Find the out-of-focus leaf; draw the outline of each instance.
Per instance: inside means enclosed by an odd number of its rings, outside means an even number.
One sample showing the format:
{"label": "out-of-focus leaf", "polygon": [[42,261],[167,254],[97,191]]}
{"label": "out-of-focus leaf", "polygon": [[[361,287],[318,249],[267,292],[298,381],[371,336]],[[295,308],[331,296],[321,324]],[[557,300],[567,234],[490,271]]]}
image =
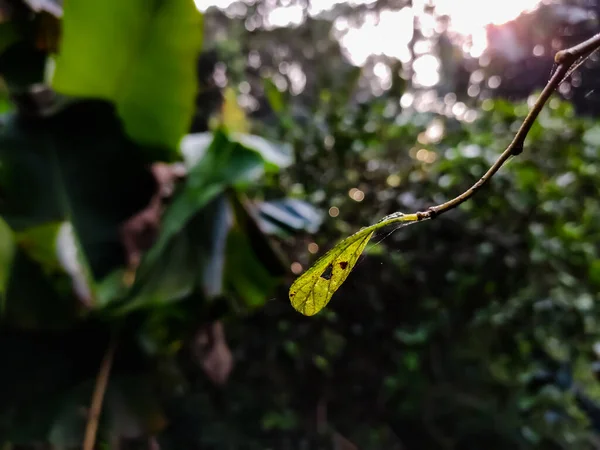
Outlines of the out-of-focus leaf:
{"label": "out-of-focus leaf", "polygon": [[[161,231],[155,243],[143,258],[137,271],[131,299],[119,310],[123,312],[145,305],[160,303],[184,298],[199,289],[208,299],[221,293],[221,284],[225,236],[230,226],[229,213],[218,198],[228,188],[254,178],[264,165],[264,161],[258,153],[230,140],[222,131],[217,130],[209,147],[195,165],[189,169],[187,178],[176,193],[172,202],[163,215]],[[210,203],[218,209],[205,209]]]}
{"label": "out-of-focus leaf", "polygon": [[192,168],[205,156],[213,141],[214,137],[212,132],[204,132],[202,133],[195,133],[184,136],[180,144],[180,148],[183,156],[185,164],[188,170]]}
{"label": "out-of-focus leaf", "polygon": [[[95,276],[100,279],[125,262],[119,231],[120,225],[135,212],[142,209],[154,191],[155,183],[145,164],[140,149],[125,138],[110,106],[99,102],[86,102],[72,105],[61,112],[47,119],[25,119],[12,117],[0,133],[0,159],[2,166],[2,177],[0,181],[3,197],[0,213],[14,231],[20,246],[27,258],[19,258],[20,266],[15,269],[21,274],[35,262],[41,268],[32,272],[30,281],[26,275],[12,279],[6,295],[7,309],[10,316],[22,323],[38,324],[41,312],[53,307],[57,312],[66,309],[65,320],[72,316],[78,305],[72,303],[74,291],[87,306],[93,306]],[[64,296],[55,306],[51,302],[52,294],[44,288]],[[49,318],[55,315],[45,313]]]}
{"label": "out-of-focus leaf", "polygon": [[583,136],[583,140],[586,144],[591,145],[596,147],[600,147],[600,126],[595,126],[593,127],[588,129],[584,132]]}
{"label": "out-of-focus leaf", "polygon": [[0,159],[2,166],[1,186],[4,200],[0,209],[0,213],[16,233],[50,223],[71,222],[95,276],[103,279],[113,268],[125,263],[119,231],[120,225],[136,212],[144,208],[154,191],[156,183],[147,167],[141,149],[125,138],[111,106],[102,102],[80,102],[72,105],[54,116],[44,119],[22,119],[12,116],[0,133]]}
{"label": "out-of-focus leaf", "polygon": [[14,23],[10,22],[0,23],[0,54],[6,50],[9,46],[16,42],[19,37],[19,34],[16,27]]}
{"label": "out-of-focus leaf", "polygon": [[60,227],[56,239],[56,253],[62,269],[69,275],[72,281],[72,287],[77,297],[89,306],[96,306],[95,282],[89,264],[71,222],[63,222]]}
{"label": "out-of-focus leaf", "polygon": [[293,155],[291,146],[288,144],[276,144],[259,136],[234,132],[231,138],[236,141],[249,148],[259,152],[265,161],[272,166],[272,170],[275,171],[290,166],[293,162]]}
{"label": "out-of-focus leaf", "polygon": [[257,204],[259,224],[262,230],[267,233],[276,233],[282,229],[291,232],[305,231],[309,233],[315,233],[319,228],[323,220],[323,215],[316,210],[313,206],[306,202],[298,199],[283,199],[281,200],[261,202]]}
{"label": "out-of-focus leaf", "polygon": [[234,293],[243,300],[248,308],[253,309],[262,306],[266,301],[273,290],[279,282],[277,278],[271,275],[267,269],[257,257],[254,252],[246,234],[237,228],[233,228],[228,237],[227,246],[227,255],[225,273],[226,279],[226,283],[230,291]]}
{"label": "out-of-focus leaf", "polygon": [[225,89],[224,100],[221,111],[221,125],[231,133],[237,132],[240,133],[246,133],[249,131],[250,127],[244,111],[238,103],[236,91],[229,87]]}
{"label": "out-of-focus leaf", "polygon": [[155,0],[149,3],[143,0],[90,2],[83,0],[69,0],[65,5],[61,46],[52,83],[57,92],[72,96],[103,99],[114,102],[128,135],[143,144],[165,148],[171,152],[162,156],[171,159],[181,138],[189,128],[194,110],[193,100],[197,90],[196,71],[196,60],[202,44],[202,15],[196,10],[193,0]]}
{"label": "out-of-focus leaf", "polygon": [[160,257],[163,249],[173,236],[181,230],[192,217],[227,188],[252,179],[260,172],[264,163],[260,155],[253,151],[247,149],[238,143],[230,141],[222,131],[217,131],[205,155],[192,167],[188,171],[188,176],[173,200],[163,217],[162,229],[157,241],[144,259],[138,273],[144,273],[144,264],[151,264]]}
{"label": "out-of-focus leaf", "polygon": [[71,289],[84,304],[91,306],[95,303],[94,283],[87,260],[74,233],[73,226],[70,222],[51,222],[26,229],[16,234],[16,242],[30,258],[38,263],[47,276],[52,277],[58,274],[68,275],[72,281]]}
{"label": "out-of-focus leaf", "polygon": [[43,270],[50,273],[60,270],[60,265],[57,257],[56,246],[57,235],[61,224],[60,222],[50,222],[27,228],[15,234],[17,243],[30,258],[40,264]]}
{"label": "out-of-focus leaf", "polygon": [[416,222],[417,218],[416,214],[405,215],[400,213],[396,213],[386,217],[376,224],[366,227],[347,238],[343,240],[318,260],[291,285],[289,292],[289,297],[293,307],[299,312],[310,317],[317,313],[327,305],[333,295],[349,275],[375,231],[388,225],[398,223],[403,226]]}
{"label": "out-of-focus leaf", "polygon": [[77,301],[74,296],[68,295],[71,290],[71,286],[68,279],[64,277],[54,281],[43,272],[40,265],[34,261],[24,252],[17,248],[13,262],[10,279],[6,290],[3,320],[10,325],[25,329],[60,329],[71,324],[78,317],[82,302]]}
{"label": "out-of-focus leaf", "polygon": [[98,308],[103,308],[110,304],[113,301],[125,298],[129,291],[130,286],[127,282],[127,270],[124,268],[119,268],[110,273],[96,283],[96,299]]}
{"label": "out-of-focus leaf", "polygon": [[[286,144],[278,144],[267,140],[259,136],[239,133],[229,133],[229,139],[242,145],[251,150],[258,152],[265,161],[265,170],[277,171],[282,168],[288,167],[293,161],[293,156],[291,146]],[[181,141],[181,150],[185,159],[186,166],[190,168],[197,164],[205,155],[213,140],[214,135],[211,132],[188,134]],[[257,172],[256,175],[260,176],[263,172]]]}
{"label": "out-of-focus leaf", "polygon": [[231,225],[231,212],[224,196],[220,195],[203,208],[171,239],[166,243],[159,257],[154,259],[148,258],[143,260],[127,302],[118,309],[121,314],[138,308],[161,304],[183,299],[197,292],[201,292],[204,298],[210,299],[222,293],[226,238]]}
{"label": "out-of-focus leaf", "polygon": [[269,79],[264,79],[263,84],[266,96],[268,100],[271,107],[276,114],[281,114],[285,107],[285,101],[281,92],[277,88],[273,81]]}
{"label": "out-of-focus leaf", "polygon": [[258,259],[273,276],[283,276],[286,272],[285,268],[284,257],[275,248],[261,229],[256,220],[256,217],[248,203],[239,195],[233,192],[230,196],[233,207],[236,225],[248,238],[254,252]]}
{"label": "out-of-focus leaf", "polygon": [[11,273],[13,260],[15,251],[15,239],[12,231],[6,222],[0,217],[0,312],[3,312],[5,307],[5,299],[9,278]]}

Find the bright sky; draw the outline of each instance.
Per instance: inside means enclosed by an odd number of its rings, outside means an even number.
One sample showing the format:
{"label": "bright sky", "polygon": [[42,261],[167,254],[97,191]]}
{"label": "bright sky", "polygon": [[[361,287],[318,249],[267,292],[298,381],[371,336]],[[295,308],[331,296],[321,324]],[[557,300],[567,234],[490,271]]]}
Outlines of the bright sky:
{"label": "bright sky", "polygon": [[[410,59],[408,44],[413,35],[413,22],[416,17],[424,37],[433,36],[438,25],[436,18],[424,12],[426,6],[434,6],[436,15],[446,15],[450,18],[449,31],[463,37],[470,44],[463,48],[474,57],[480,56],[487,46],[485,27],[490,24],[500,25],[516,18],[523,12],[533,10],[542,0],[413,0],[413,7],[394,11],[390,10],[383,10],[379,17],[366,15],[364,24],[358,28],[352,28],[344,18],[336,18],[335,27],[336,34],[352,63],[359,66],[365,63],[370,55],[385,55],[406,62]],[[424,87],[434,86],[439,80],[439,61],[435,56],[428,54],[427,41],[421,41],[414,49],[420,54],[412,64],[417,76],[414,81]],[[273,7],[266,19],[268,27],[280,27],[300,24],[303,18],[303,11],[299,5]],[[342,3],[336,0],[312,0],[309,14],[314,15],[332,8],[337,3]],[[236,0],[195,0],[197,6],[202,12],[211,6],[226,8]],[[371,3],[376,0],[355,0],[347,2],[354,5]],[[418,46],[422,49],[420,53]]]}

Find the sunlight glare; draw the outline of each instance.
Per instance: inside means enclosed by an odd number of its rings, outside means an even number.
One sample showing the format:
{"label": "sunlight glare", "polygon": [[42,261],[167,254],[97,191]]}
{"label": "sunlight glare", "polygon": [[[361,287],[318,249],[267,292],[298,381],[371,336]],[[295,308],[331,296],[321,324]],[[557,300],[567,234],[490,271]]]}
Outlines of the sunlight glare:
{"label": "sunlight glare", "polygon": [[298,5],[293,5],[289,6],[280,6],[273,9],[267,14],[266,21],[266,26],[268,29],[300,25],[304,19],[304,11],[302,6]]}
{"label": "sunlight glare", "polygon": [[[491,24],[498,26],[517,18],[521,13],[534,10],[543,0],[505,0],[492,2],[483,0],[413,0],[412,7],[405,7],[399,10],[384,9],[378,12],[372,11],[365,13],[363,23],[357,27],[351,26],[347,18],[339,17],[334,22],[333,33],[340,43],[351,63],[357,66],[363,66],[373,54],[393,58],[407,64],[412,57],[408,47],[413,36],[415,19],[425,40],[419,42],[418,56],[413,63],[416,83],[424,87],[432,87],[439,82],[439,62],[435,56],[427,53],[430,38],[442,29],[437,27],[437,19],[443,16],[448,16],[448,31],[463,39],[462,49],[473,57],[480,57],[488,46],[486,27]],[[299,3],[290,2],[268,9],[265,19],[266,28],[273,28],[299,25],[309,16],[314,16],[332,9],[336,4],[345,3],[355,6],[370,4],[376,0],[351,0],[346,2],[338,0],[314,0],[306,12]],[[233,4],[236,0],[194,0],[197,8],[201,11],[206,11],[211,5],[223,9]],[[243,0],[245,4],[253,0]]]}
{"label": "sunlight glare", "polygon": [[504,0],[500,1],[464,0],[413,0],[413,7],[418,11],[424,11],[426,6],[434,6],[436,16],[449,16],[449,31],[470,39],[470,55],[479,58],[487,46],[486,25],[501,25],[517,18],[520,14],[534,10],[541,2],[541,0]]}
{"label": "sunlight glare", "polygon": [[[452,30],[464,35],[470,35],[476,33],[487,25],[501,25],[515,19],[522,13],[527,11],[531,11],[537,7],[541,0],[508,0],[496,1],[466,0],[433,0],[432,3],[435,7],[436,15],[446,15],[450,17],[451,25]],[[414,3],[420,3],[424,0],[418,0]]]}
{"label": "sunlight glare", "polygon": [[[410,8],[406,7],[398,11],[385,9],[381,11],[378,17],[372,13],[365,16],[364,24],[357,28],[349,28],[340,38],[341,45],[347,51],[350,61],[357,66],[363,65],[371,55],[382,55],[397,59],[403,62],[410,60],[410,53],[408,45],[413,35],[413,14]],[[338,25],[338,29],[344,29],[342,25]]]}

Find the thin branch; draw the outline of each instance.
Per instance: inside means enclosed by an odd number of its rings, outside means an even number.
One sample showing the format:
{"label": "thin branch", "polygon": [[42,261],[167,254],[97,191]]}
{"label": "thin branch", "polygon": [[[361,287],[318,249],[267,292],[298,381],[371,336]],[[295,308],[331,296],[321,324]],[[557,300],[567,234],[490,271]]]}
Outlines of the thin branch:
{"label": "thin branch", "polygon": [[104,398],[117,345],[117,338],[113,337],[105,354],[98,373],[89,411],[84,437],[83,450],[93,450],[95,445],[98,426]]}
{"label": "thin branch", "polygon": [[430,207],[426,211],[417,213],[418,220],[432,219],[457,207],[469,199],[492,178],[510,157],[519,155],[523,150],[525,140],[532,126],[548,100],[561,83],[570,73],[572,66],[578,66],[593,53],[600,48],[600,33],[587,40],[571,48],[559,51],[555,56],[556,70],[529,112],[512,141],[495,162],[477,182],[463,193],[453,199],[439,205]]}

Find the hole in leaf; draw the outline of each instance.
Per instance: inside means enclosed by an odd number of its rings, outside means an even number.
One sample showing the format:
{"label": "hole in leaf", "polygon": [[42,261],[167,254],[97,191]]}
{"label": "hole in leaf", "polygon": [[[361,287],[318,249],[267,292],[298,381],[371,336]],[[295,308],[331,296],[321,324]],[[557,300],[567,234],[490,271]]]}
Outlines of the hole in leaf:
{"label": "hole in leaf", "polygon": [[332,276],[333,270],[333,265],[331,264],[329,264],[321,275],[321,279],[322,278],[326,280],[330,280]]}

